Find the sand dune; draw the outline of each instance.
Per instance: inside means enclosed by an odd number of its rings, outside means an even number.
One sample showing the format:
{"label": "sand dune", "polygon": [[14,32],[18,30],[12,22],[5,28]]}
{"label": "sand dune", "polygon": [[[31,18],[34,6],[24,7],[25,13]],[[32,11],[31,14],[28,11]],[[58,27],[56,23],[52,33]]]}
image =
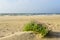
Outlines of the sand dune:
{"label": "sand dune", "polygon": [[0,40],[34,40],[35,35],[33,34],[31,33],[33,32],[17,32],[15,33],[5,37],[0,38]]}
{"label": "sand dune", "polygon": [[[35,16],[0,16],[0,40],[21,40],[19,39],[20,38],[20,35],[21,33],[20,32],[22,32],[23,27],[27,22],[31,20],[37,20],[38,22],[46,23],[48,26],[53,32],[52,34],[54,34],[52,38],[45,38],[40,40],[60,40],[60,15],[45,15],[45,16],[44,15],[37,16],[35,15]],[[19,32],[19,36],[17,32]],[[16,32],[17,36],[15,35]],[[10,35],[12,35],[11,37]],[[39,40],[39,38],[37,38]],[[12,38],[12,39],[9,38]],[[57,34],[59,34],[57,35]],[[59,35],[59,36],[58,36]],[[15,39],[16,38],[16,39]],[[36,39],[36,38],[35,38]],[[22,40],[23,40],[23,39]],[[32,39],[31,40],[32,40]]]}

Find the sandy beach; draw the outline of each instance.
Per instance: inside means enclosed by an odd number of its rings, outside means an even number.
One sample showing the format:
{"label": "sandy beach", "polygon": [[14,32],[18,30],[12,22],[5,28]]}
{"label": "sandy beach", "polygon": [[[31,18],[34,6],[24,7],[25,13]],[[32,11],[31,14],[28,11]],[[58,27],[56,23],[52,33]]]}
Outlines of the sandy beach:
{"label": "sandy beach", "polygon": [[[34,15],[34,16],[0,16],[0,40],[6,40],[6,39],[4,39],[3,37],[5,37],[13,34],[18,32],[22,32],[23,27],[28,21],[30,21],[30,20],[37,20],[38,22],[46,23],[50,27],[51,30],[56,33],[54,33],[54,37],[51,38],[44,38],[44,39],[41,39],[41,40],[60,40],[60,15]],[[16,40],[19,40],[19,39],[16,39]],[[38,40],[40,40],[39,38]],[[7,37],[8,40],[8,37]],[[11,38],[12,36],[10,38]],[[53,34],[53,33],[52,33]],[[15,37],[16,38],[16,37]],[[2,38],[2,39],[1,39]],[[12,40],[12,39],[11,39]]]}

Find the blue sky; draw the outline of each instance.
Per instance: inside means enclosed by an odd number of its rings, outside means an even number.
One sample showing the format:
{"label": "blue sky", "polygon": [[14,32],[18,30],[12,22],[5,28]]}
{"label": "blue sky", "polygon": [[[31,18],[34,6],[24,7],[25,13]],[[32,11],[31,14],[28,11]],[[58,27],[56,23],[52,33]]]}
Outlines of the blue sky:
{"label": "blue sky", "polygon": [[60,0],[0,0],[0,13],[60,13]]}

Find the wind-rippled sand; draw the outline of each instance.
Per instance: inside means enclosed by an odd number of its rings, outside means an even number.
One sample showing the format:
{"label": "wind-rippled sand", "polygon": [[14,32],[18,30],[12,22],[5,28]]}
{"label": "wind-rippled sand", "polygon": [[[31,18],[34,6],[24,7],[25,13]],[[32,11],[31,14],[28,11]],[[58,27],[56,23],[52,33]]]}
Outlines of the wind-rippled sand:
{"label": "wind-rippled sand", "polygon": [[[53,37],[49,37],[41,39],[42,40],[60,40],[60,15],[44,15],[46,16],[42,15],[38,16],[34,15],[36,16],[0,16],[0,40],[1,40],[1,38],[4,40],[3,38],[6,37],[7,37],[7,39],[9,38],[7,36],[13,35],[14,34],[18,32],[20,32],[18,33],[22,32],[23,27],[28,21],[32,20],[36,20],[43,23],[46,23],[53,32],[51,33],[54,35],[50,35]],[[38,37],[37,40],[40,40]],[[10,37],[11,38],[12,38],[12,36]],[[10,39],[12,40],[14,39],[12,39]],[[17,40],[19,39],[15,39]],[[16,38],[18,37],[15,37]],[[13,37],[14,37],[14,36],[13,36]]]}

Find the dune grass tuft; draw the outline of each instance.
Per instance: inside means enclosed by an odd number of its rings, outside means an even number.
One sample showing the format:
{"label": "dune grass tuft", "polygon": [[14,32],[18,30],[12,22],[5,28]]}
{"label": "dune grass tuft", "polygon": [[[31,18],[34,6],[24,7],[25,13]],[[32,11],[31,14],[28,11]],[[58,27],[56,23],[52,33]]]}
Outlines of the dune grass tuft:
{"label": "dune grass tuft", "polygon": [[47,36],[48,31],[46,26],[43,24],[39,24],[33,21],[30,22],[25,25],[23,30],[26,31],[31,31],[37,34],[41,34],[43,38],[46,34]]}

